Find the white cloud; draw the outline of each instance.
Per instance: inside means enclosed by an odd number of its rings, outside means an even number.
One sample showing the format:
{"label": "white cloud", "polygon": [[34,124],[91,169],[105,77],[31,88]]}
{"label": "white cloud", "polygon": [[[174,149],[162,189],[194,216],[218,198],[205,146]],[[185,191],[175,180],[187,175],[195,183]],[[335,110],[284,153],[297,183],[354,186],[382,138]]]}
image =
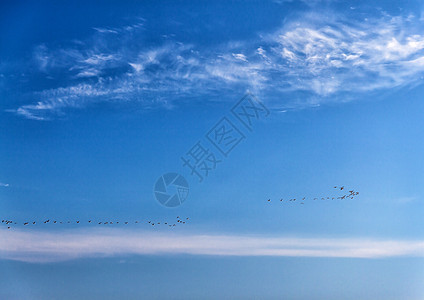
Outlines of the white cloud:
{"label": "white cloud", "polygon": [[98,65],[102,63],[116,59],[114,55],[108,54],[109,55],[103,54],[93,54],[93,55],[83,61],[84,63],[92,65]]}
{"label": "white cloud", "polygon": [[333,257],[364,258],[379,258],[405,256],[424,256],[424,241],[371,239],[323,238],[275,237],[240,235],[205,234],[190,234],[136,231],[118,230],[72,230],[57,232],[27,231],[16,229],[0,229],[0,237],[2,241],[0,245],[0,258],[14,260],[30,262],[53,262],[88,257],[100,257],[129,255],[156,255],[179,254],[229,256],[274,256]]}
{"label": "white cloud", "polygon": [[100,73],[100,71],[96,69],[92,68],[90,68],[85,70],[84,70],[80,72],[75,76],[78,77],[94,77],[99,75]]}
{"label": "white cloud", "polygon": [[0,182],[0,187],[9,187],[10,185],[9,184]]}
{"label": "white cloud", "polygon": [[240,53],[234,54],[236,53],[232,53],[232,56],[236,59],[241,61],[248,62],[248,61],[245,55]]}
{"label": "white cloud", "polygon": [[128,25],[117,28],[104,28],[94,27],[93,29],[97,32],[103,34],[121,34],[126,31],[132,31],[139,30],[143,28],[146,21],[144,18],[140,17],[139,17],[135,23],[131,25]]}
{"label": "white cloud", "polygon": [[143,68],[144,67],[140,64],[134,63],[129,63],[130,66],[133,67],[136,72],[140,72]]}
{"label": "white cloud", "polygon": [[[302,19],[286,24],[283,28],[268,36],[268,46],[273,52],[272,60],[277,69],[286,70],[291,75],[286,77],[292,89],[299,90],[311,91],[319,96],[327,96],[340,92],[349,92],[354,93],[372,91],[379,89],[388,89],[412,83],[418,79],[418,75],[424,73],[424,67],[417,64],[424,56],[424,35],[416,27],[417,22],[412,22],[407,18],[387,16],[365,22],[359,20],[355,22],[344,17],[336,15],[332,18],[319,21],[315,13]],[[411,68],[411,64],[415,64],[415,68]]]}
{"label": "white cloud", "polygon": [[98,28],[94,27],[93,29],[100,33],[109,33],[118,34],[118,31],[112,29],[102,28]]}

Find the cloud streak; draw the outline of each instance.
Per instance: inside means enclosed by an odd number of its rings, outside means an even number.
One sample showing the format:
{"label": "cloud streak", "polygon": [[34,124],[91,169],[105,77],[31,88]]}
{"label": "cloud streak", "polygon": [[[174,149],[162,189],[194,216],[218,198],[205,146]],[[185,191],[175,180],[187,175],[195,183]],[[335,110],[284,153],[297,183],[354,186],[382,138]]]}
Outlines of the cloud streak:
{"label": "cloud streak", "polygon": [[173,232],[169,233],[119,230],[78,230],[47,232],[38,231],[8,230],[0,229],[0,237],[2,241],[0,245],[0,258],[4,259],[38,263],[63,261],[88,257],[105,257],[131,255],[177,255],[181,254],[194,255],[237,256],[308,257],[359,258],[381,258],[407,256],[424,257],[424,241],[365,239],[309,238],[287,237],[273,237],[221,234],[182,234]]}

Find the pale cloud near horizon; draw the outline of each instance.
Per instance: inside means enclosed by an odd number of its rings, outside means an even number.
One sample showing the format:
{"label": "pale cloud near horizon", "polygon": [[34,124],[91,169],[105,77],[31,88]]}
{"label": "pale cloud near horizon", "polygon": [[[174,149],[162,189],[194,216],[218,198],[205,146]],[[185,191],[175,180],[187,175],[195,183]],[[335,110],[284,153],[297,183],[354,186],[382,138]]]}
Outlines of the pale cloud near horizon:
{"label": "pale cloud near horizon", "polygon": [[[286,100],[274,103],[280,110],[295,106],[306,107],[340,99],[340,95],[355,95],[419,84],[424,76],[424,35],[422,31],[424,24],[419,16],[392,16],[385,14],[371,18],[351,19],[339,13],[322,11],[305,13],[286,22],[276,30],[258,35],[251,41],[230,42],[212,49],[202,50],[196,45],[166,39],[162,45],[148,48],[131,44],[131,39],[144,33],[144,22],[120,28],[96,28],[92,40],[64,49],[51,49],[44,45],[38,46],[33,54],[40,71],[47,73],[60,73],[69,79],[69,84],[61,87],[49,89],[34,93],[34,102],[20,106],[12,111],[29,119],[42,120],[63,114],[67,108],[81,108],[100,102],[135,102],[146,108],[163,106],[171,107],[173,103],[184,97],[215,96],[249,89],[266,101],[293,92],[301,92],[305,94],[301,101],[292,104]],[[113,44],[117,34],[123,35],[122,44]]]}
{"label": "pale cloud near horizon", "polygon": [[56,262],[82,258],[93,258],[112,257],[130,255],[182,255],[243,256],[303,257],[361,258],[372,259],[407,256],[424,257],[424,241],[416,240],[389,240],[366,238],[312,238],[263,236],[226,234],[208,234],[149,232],[136,230],[132,231],[116,229],[92,230],[94,229],[46,232],[33,230],[1,229],[0,259],[13,260],[36,263]]}

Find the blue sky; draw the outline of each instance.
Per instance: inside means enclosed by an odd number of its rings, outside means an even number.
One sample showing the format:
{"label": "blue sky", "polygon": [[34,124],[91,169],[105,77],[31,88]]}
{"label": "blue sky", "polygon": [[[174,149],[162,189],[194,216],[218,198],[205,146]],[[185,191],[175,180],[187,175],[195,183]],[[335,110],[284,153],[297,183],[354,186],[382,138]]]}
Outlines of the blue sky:
{"label": "blue sky", "polygon": [[[424,278],[423,179],[423,144],[424,8],[419,1],[293,1],[260,2],[189,1],[99,2],[3,2],[0,11],[0,218],[18,223],[0,226],[0,298],[9,299],[171,299],[422,299]],[[152,189],[157,179],[168,171],[184,175],[190,186],[189,196],[181,206],[168,209],[157,202]],[[180,160],[199,141],[222,161],[200,182]],[[207,139],[206,134],[225,116],[246,137],[225,157]],[[244,95],[254,95],[270,112],[257,117],[250,132],[230,111]],[[336,199],[345,193],[335,186],[360,192],[354,199]],[[163,222],[175,223],[177,217],[190,219],[170,229]],[[49,218],[65,224],[42,223]],[[36,225],[22,225],[36,220]]]}

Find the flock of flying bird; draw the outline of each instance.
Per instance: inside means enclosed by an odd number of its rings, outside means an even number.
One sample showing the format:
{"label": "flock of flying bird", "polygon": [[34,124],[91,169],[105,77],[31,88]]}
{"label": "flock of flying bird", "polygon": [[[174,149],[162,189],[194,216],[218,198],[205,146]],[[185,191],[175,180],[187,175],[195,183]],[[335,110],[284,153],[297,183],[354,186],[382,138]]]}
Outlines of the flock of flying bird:
{"label": "flock of flying bird", "polygon": [[[78,221],[60,221],[47,219],[47,220],[40,222],[35,221],[19,222],[14,221],[10,220],[2,220],[1,223],[2,225],[6,225],[8,229],[11,229],[13,225],[18,225],[31,226],[41,224],[80,224],[87,223],[85,224],[107,225],[111,225],[115,224],[118,225],[141,224],[145,222],[139,221],[126,221],[122,222],[118,221],[97,221],[89,220],[84,222]],[[182,218],[178,215],[175,222],[160,222],[146,221],[145,223],[154,226],[161,225],[170,227],[174,227],[180,225],[186,224],[190,220],[189,217]],[[348,191],[350,193],[346,193],[340,196],[332,197],[319,197],[311,198],[309,199],[316,200],[333,200],[337,199],[341,200],[346,199],[354,199],[355,195],[356,196],[360,194],[353,189]],[[294,203],[298,201],[297,203],[304,204],[309,198],[304,197],[302,198],[295,198],[285,199],[281,198],[278,202],[284,203],[285,202],[290,202]],[[346,190],[344,186],[335,186],[333,188],[341,191]],[[272,202],[271,199],[266,200],[268,203]]]}
{"label": "flock of flying bird", "polygon": [[[333,200],[337,199],[341,200],[348,199],[354,199],[355,195],[356,196],[360,194],[353,189],[348,191],[350,193],[346,193],[340,196],[324,197],[306,198],[308,197],[298,198],[294,198],[286,199],[281,198],[278,202],[284,203],[285,202],[290,202],[294,203],[295,201],[299,201],[296,203],[305,204],[306,200],[310,199],[315,200]],[[347,190],[344,186],[334,186],[334,190],[335,189],[342,191]],[[271,199],[266,200],[268,203],[272,202]]]}
{"label": "flock of flying bird", "polygon": [[[31,226],[41,224],[81,224],[85,224],[83,223],[94,225],[94,224],[99,225],[111,225],[115,224],[119,225],[140,224],[145,223],[141,221],[126,221],[122,222],[118,221],[106,221],[108,222],[101,221],[97,221],[89,220],[85,222],[78,221],[60,221],[47,219],[47,220],[41,222],[33,221],[21,222],[17,222],[10,220],[2,220],[1,223],[2,225],[6,225],[9,230],[14,225],[18,225]],[[164,226],[173,227],[185,224],[189,222],[189,217],[182,218],[178,215],[175,222],[160,222],[146,221],[145,224],[149,224],[152,226],[162,225]]]}

